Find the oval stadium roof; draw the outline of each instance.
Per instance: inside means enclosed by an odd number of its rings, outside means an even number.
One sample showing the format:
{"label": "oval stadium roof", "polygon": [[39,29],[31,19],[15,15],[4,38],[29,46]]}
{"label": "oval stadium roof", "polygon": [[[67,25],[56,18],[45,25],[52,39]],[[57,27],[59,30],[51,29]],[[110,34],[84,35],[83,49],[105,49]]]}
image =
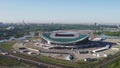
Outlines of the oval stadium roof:
{"label": "oval stadium roof", "polygon": [[53,43],[65,43],[63,44],[68,43],[72,43],[81,41],[89,37],[89,34],[78,34],[78,36],[76,37],[70,38],[66,37],[68,38],[64,37],[61,37],[63,38],[59,37],[55,38],[51,37],[51,34],[53,33],[42,33],[41,35],[43,39],[44,39]]}

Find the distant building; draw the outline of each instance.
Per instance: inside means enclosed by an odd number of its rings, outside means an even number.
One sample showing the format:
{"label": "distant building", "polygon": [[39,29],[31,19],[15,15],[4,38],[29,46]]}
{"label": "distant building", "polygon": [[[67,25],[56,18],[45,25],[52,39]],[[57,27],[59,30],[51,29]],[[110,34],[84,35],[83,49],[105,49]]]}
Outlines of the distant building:
{"label": "distant building", "polygon": [[6,28],[6,30],[10,30],[15,28],[12,26],[10,26]]}
{"label": "distant building", "polygon": [[120,25],[118,25],[119,30],[120,29]]}

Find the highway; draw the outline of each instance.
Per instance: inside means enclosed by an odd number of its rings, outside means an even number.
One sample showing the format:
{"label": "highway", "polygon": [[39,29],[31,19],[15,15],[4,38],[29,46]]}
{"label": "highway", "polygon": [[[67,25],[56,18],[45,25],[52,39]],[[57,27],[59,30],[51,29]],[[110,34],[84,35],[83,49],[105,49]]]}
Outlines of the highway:
{"label": "highway", "polygon": [[[37,66],[47,68],[75,68],[73,67],[65,66],[57,64],[47,62],[43,61],[40,59],[30,56],[25,56],[15,55],[17,54],[12,52],[12,51],[1,48],[0,47],[1,52],[5,52],[10,53],[8,55],[4,55],[4,56],[12,58],[17,60],[21,62],[24,62],[36,65]],[[0,54],[1,54],[1,53],[0,52]]]}

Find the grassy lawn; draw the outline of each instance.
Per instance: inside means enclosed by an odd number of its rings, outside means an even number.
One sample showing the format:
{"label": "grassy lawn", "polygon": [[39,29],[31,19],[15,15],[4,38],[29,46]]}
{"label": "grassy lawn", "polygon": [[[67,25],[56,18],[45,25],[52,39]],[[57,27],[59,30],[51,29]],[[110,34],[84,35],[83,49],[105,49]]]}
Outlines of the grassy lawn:
{"label": "grassy lawn", "polygon": [[[10,67],[14,67],[14,68],[18,67],[27,68],[34,66],[33,65],[21,62],[21,64],[19,61],[6,57],[5,57],[1,55],[0,56],[0,68],[1,68],[1,66],[5,67],[4,66]],[[10,42],[6,42],[0,43],[0,48],[3,48],[11,50],[13,45],[17,42],[15,41],[8,41]]]}
{"label": "grassy lawn", "polygon": [[103,68],[120,68],[120,57],[110,63],[104,66]]}
{"label": "grassy lawn", "polygon": [[[120,51],[118,52],[117,53],[106,58],[101,61],[103,62],[96,65],[103,64],[101,68],[120,68]],[[106,62],[107,62],[107,63],[106,64]]]}
{"label": "grassy lawn", "polygon": [[10,42],[6,42],[0,43],[0,48],[1,48],[10,49],[8,50],[12,49],[12,46],[17,42],[15,41],[8,41]]}
{"label": "grassy lawn", "polygon": [[80,66],[85,67],[90,66],[95,63],[97,62],[88,62],[80,61],[74,62],[60,59],[56,59],[45,56],[37,56],[37,57],[42,59],[43,61],[47,61],[48,62],[62,65],[74,67],[82,67]]}

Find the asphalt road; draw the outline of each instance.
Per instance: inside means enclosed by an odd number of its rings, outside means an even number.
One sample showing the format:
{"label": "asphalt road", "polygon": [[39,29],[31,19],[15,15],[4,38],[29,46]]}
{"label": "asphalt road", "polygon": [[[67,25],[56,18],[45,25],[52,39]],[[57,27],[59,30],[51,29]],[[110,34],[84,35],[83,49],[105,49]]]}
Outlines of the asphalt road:
{"label": "asphalt road", "polygon": [[34,65],[41,67],[39,68],[44,68],[42,67],[47,68],[75,68],[73,67],[65,66],[57,64],[47,62],[40,60],[42,59],[35,58],[30,56],[29,58],[24,56],[25,57],[19,56],[17,55],[16,57],[16,54],[9,50],[4,49],[0,48],[1,51],[2,49],[2,52],[8,52],[10,54],[6,55],[3,56],[5,56],[16,59],[22,62],[28,62],[26,63],[36,64]]}

